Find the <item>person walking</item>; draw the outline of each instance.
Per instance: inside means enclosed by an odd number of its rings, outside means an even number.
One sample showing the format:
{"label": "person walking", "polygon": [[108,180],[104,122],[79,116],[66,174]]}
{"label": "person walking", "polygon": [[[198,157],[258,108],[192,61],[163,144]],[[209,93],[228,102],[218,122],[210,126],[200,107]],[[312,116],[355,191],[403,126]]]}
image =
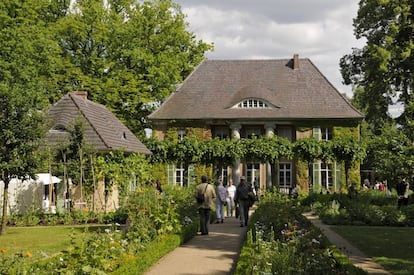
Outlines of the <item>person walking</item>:
{"label": "person walking", "polygon": [[251,185],[247,184],[244,176],[243,176],[241,177],[240,178],[240,182],[236,189],[235,197],[235,201],[239,206],[239,213],[240,227],[247,226],[248,223],[250,202],[249,193],[253,191]]}
{"label": "person walking", "polygon": [[215,203],[216,207],[216,223],[223,223],[224,221],[224,208],[226,203],[227,193],[225,188],[223,185],[222,179],[223,178],[219,177],[217,183],[216,191],[216,195],[217,195]]}
{"label": "person walking", "polygon": [[398,208],[399,208],[404,205],[408,205],[409,186],[409,183],[407,182],[405,177],[403,177],[401,181],[396,185],[396,189],[398,197],[398,203],[397,201]]}
{"label": "person walking", "polygon": [[195,195],[197,199],[199,216],[200,220],[200,227],[201,235],[208,235],[208,226],[210,222],[211,209],[211,205],[212,205],[216,197],[215,188],[208,183],[208,179],[206,175],[201,176],[201,183],[196,186],[196,193]]}
{"label": "person walking", "polygon": [[234,199],[236,190],[236,188],[233,184],[233,183],[232,179],[229,179],[229,183],[226,189],[227,193],[227,217],[232,217],[235,210],[235,203]]}

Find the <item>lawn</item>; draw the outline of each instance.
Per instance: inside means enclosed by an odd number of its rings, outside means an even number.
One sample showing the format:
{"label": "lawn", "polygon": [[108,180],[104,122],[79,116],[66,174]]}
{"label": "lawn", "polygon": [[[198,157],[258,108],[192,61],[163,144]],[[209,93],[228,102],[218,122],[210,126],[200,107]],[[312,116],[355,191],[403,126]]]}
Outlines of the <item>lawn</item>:
{"label": "lawn", "polygon": [[89,226],[38,226],[36,227],[11,227],[7,228],[7,234],[0,236],[0,250],[6,251],[6,254],[23,253],[25,256],[28,251],[31,254],[33,259],[37,259],[56,254],[68,247],[71,241],[79,242],[88,234],[93,231],[103,227]]}
{"label": "lawn", "polygon": [[380,264],[393,274],[402,275],[414,274],[414,228],[410,227],[397,227],[349,226],[332,226],[331,229],[345,238],[351,243]]}

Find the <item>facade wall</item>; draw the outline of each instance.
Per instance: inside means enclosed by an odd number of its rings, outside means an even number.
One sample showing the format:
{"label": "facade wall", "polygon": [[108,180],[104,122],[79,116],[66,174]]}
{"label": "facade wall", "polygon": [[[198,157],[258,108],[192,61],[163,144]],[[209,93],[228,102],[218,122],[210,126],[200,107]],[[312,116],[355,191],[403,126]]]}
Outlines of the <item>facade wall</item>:
{"label": "facade wall", "polygon": [[[238,178],[243,175],[252,185],[256,180],[261,191],[274,186],[279,187],[282,192],[287,192],[296,185],[299,190],[309,191],[310,185],[312,191],[319,192],[341,192],[344,188],[344,170],[340,164],[335,163],[327,164],[317,161],[309,165],[303,162],[292,160],[281,160],[269,168],[266,163],[239,163],[232,166],[221,169],[211,171],[210,176],[227,174],[227,181],[231,176],[235,184],[238,184]],[[258,136],[269,134],[269,131],[275,135],[285,137],[294,142],[299,139],[313,136],[318,139],[330,139],[337,135],[346,135],[351,134],[358,137],[359,131],[359,127],[297,127],[293,125],[275,125],[257,122],[257,123],[222,125],[206,125],[203,127],[179,127],[176,122],[173,127],[167,127],[166,124],[153,130],[154,136],[158,138],[163,137],[164,138],[174,139],[172,136],[183,130],[189,135],[194,135],[203,139],[209,139],[218,136],[224,138],[228,137],[237,138],[248,138],[254,135]],[[174,178],[177,167],[170,164],[168,168],[169,179],[168,183],[178,184]],[[191,174],[195,181],[197,180],[197,170],[193,166]],[[181,184],[185,186],[196,182],[187,179],[188,183]],[[358,174],[359,169],[355,166],[356,174]],[[271,173],[267,172],[270,168]]]}

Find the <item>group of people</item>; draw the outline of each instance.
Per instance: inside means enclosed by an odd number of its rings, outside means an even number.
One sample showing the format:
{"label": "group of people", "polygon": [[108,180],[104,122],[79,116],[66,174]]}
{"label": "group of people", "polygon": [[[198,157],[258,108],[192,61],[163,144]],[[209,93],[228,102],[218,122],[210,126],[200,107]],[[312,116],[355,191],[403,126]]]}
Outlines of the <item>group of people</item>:
{"label": "group of people", "polygon": [[[408,205],[409,199],[410,185],[406,177],[402,176],[401,176],[395,187],[397,195],[397,204],[398,208],[399,208],[404,205]],[[378,190],[383,192],[387,192],[388,195],[391,196],[391,190],[388,186],[386,181],[384,181],[376,180],[375,184],[371,185],[369,180],[366,178],[363,182],[363,189],[366,190],[372,189],[374,190]]]}
{"label": "group of people", "polygon": [[225,217],[224,213],[226,208],[227,217],[231,217],[234,215],[239,218],[241,228],[248,225],[249,209],[253,202],[255,197],[254,190],[251,185],[247,183],[244,176],[240,177],[240,182],[238,186],[234,186],[232,181],[230,178],[228,185],[224,186],[222,178],[218,178],[216,187],[208,183],[208,178],[204,174],[201,178],[201,183],[196,186],[196,197],[200,194],[204,194],[204,200],[199,203],[198,207],[200,219],[200,227],[201,235],[208,235],[208,224],[210,223],[211,207],[215,204],[216,212],[216,223],[224,223]]}
{"label": "group of people", "polygon": [[371,185],[369,179],[365,179],[363,183],[363,189],[366,190],[371,189],[378,190],[383,192],[387,192],[388,191],[387,182],[385,181],[377,180],[376,179],[375,184]]}

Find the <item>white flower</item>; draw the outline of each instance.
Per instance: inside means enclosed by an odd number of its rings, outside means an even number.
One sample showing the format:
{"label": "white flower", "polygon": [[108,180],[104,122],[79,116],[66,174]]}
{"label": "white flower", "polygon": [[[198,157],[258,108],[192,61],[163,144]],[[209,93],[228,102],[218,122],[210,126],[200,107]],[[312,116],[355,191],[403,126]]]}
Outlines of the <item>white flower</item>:
{"label": "white flower", "polygon": [[317,240],[313,238],[312,241],[312,243],[319,244],[320,244],[320,241]]}

